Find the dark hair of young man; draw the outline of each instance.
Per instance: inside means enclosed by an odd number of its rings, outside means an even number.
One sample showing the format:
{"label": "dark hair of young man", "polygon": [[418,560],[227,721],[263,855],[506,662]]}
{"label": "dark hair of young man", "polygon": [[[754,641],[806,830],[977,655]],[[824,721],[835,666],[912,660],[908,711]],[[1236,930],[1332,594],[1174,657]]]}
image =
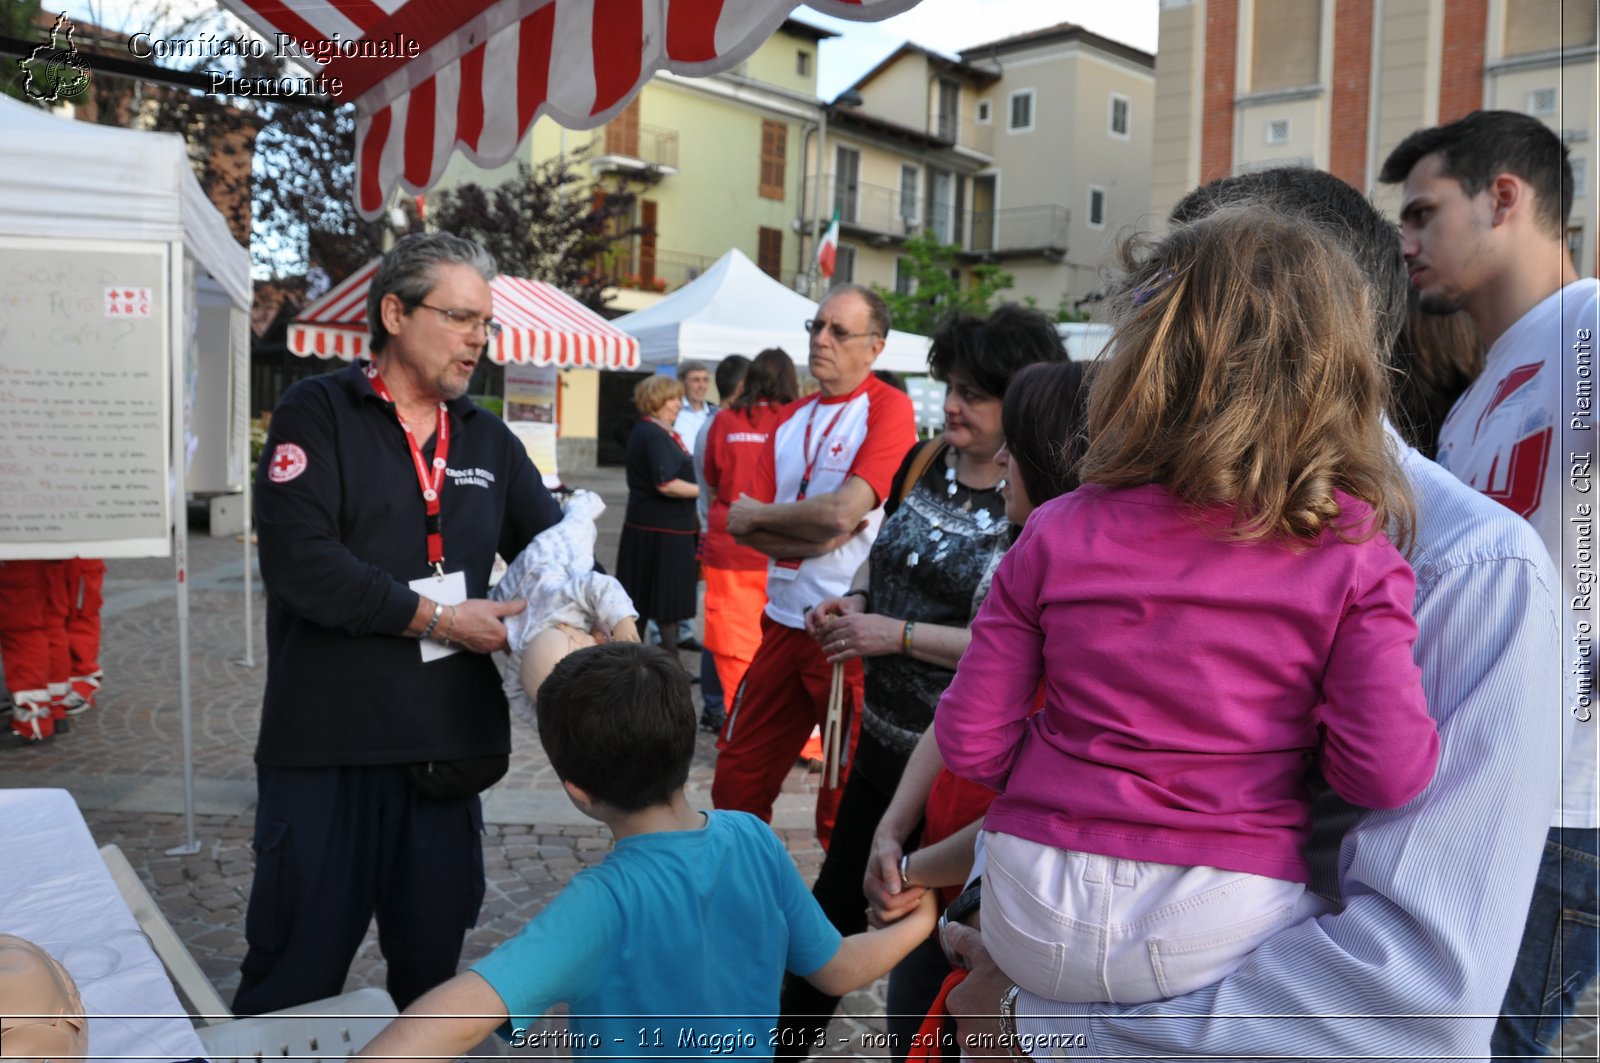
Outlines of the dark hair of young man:
{"label": "dark hair of young man", "polygon": [[1170,211],[1170,222],[1186,225],[1226,207],[1265,206],[1291,219],[1307,222],[1350,254],[1369,285],[1378,351],[1388,352],[1405,320],[1408,282],[1398,227],[1379,212],[1359,190],[1325,171],[1301,167],[1277,167],[1214,180],[1190,192]]}
{"label": "dark hair of young man", "polygon": [[581,649],[560,660],[537,693],[538,736],[558,777],[584,790],[591,798],[628,813],[667,803],[686,784],[698,729],[687,675],[672,655],[659,648],[628,642],[613,642]]}
{"label": "dark hair of young man", "polygon": [[722,359],[717,366],[714,377],[719,397],[725,404],[744,379],[751,360],[745,356],[738,354],[732,354]]}
{"label": "dark hair of young man", "polygon": [[1570,214],[1573,196],[1573,177],[1567,150],[1558,135],[1538,119],[1515,111],[1477,111],[1448,124],[1415,131],[1399,143],[1385,160],[1378,178],[1382,183],[1402,183],[1423,157],[1437,153],[1443,162],[1439,172],[1458,181],[1468,198],[1482,192],[1499,173],[1511,173],[1529,183],[1536,196],[1536,217],[1546,232],[1561,235]]}
{"label": "dark hair of young man", "polygon": [[1406,321],[1398,336],[1390,360],[1398,372],[1392,404],[1392,419],[1405,439],[1430,459],[1435,458],[1439,433],[1452,405],[1484,369],[1486,347],[1472,319],[1463,311],[1442,315],[1422,311],[1417,293],[1411,291]]}
{"label": "dark hair of young man", "polygon": [[1055,323],[1041,312],[1018,304],[1008,303],[1000,305],[985,318],[958,311],[946,316],[930,336],[929,371],[936,380],[946,383],[953,372],[962,375],[973,385],[995,398],[1004,398],[1011,378],[1023,367],[1034,363],[1065,361],[1067,355]]}

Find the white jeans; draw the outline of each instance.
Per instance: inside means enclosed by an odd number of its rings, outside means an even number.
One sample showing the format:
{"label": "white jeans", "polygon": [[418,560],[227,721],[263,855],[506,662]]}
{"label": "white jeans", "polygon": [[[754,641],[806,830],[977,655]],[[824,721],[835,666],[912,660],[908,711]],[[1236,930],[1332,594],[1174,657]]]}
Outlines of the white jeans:
{"label": "white jeans", "polygon": [[1326,912],[1329,907],[1303,885],[1240,872],[1129,860],[1059,849],[1006,834],[985,831],[982,838],[988,856],[983,878],[981,929],[986,949],[1004,972],[1027,991],[1060,1002],[1134,1004],[1176,997],[1217,981],[1236,968],[1259,943],[1285,927]]}

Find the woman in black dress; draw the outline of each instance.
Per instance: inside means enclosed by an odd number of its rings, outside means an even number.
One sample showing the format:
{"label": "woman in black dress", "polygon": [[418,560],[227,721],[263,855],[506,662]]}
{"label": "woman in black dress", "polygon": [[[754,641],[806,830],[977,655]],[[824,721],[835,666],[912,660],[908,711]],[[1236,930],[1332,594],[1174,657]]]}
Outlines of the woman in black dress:
{"label": "woman in black dress", "polygon": [[677,623],[696,614],[696,544],[698,528],[696,501],[699,493],[690,452],[672,427],[682,403],[684,388],[678,380],[655,374],[637,384],[633,400],[641,416],[628,439],[626,473],[629,495],[618,555],[617,577],[632,599],[641,620],[655,620],[664,649],[677,652]]}

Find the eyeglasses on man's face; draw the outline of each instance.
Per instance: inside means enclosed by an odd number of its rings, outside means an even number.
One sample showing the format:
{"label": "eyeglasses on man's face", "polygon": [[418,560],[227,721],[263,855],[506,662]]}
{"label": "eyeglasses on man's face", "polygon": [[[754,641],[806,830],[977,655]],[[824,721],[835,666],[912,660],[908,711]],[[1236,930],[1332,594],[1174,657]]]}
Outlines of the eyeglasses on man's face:
{"label": "eyeglasses on man's face", "polygon": [[454,329],[460,332],[475,332],[480,330],[491,340],[501,335],[503,326],[492,318],[485,318],[473,311],[465,309],[445,309],[419,301],[413,305],[439,312],[446,319]]}
{"label": "eyeglasses on man's face", "polygon": [[879,335],[875,329],[861,332],[849,332],[837,323],[832,323],[819,319],[807,319],[804,323],[804,329],[810,337],[817,337],[825,328],[836,343],[842,343],[851,339]]}

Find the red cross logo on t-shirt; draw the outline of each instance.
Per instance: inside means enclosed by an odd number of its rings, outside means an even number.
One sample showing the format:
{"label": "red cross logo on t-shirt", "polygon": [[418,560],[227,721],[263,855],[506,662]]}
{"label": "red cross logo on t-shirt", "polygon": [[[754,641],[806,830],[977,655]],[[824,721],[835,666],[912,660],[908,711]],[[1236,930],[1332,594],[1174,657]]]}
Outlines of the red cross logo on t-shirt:
{"label": "red cross logo on t-shirt", "polygon": [[294,479],[304,472],[308,464],[306,455],[303,449],[293,443],[281,443],[276,447],[268,467],[268,479],[274,483],[285,483]]}
{"label": "red cross logo on t-shirt", "polygon": [[836,457],[844,450],[844,444],[840,441],[836,441],[830,446],[829,450],[830,456]]}

